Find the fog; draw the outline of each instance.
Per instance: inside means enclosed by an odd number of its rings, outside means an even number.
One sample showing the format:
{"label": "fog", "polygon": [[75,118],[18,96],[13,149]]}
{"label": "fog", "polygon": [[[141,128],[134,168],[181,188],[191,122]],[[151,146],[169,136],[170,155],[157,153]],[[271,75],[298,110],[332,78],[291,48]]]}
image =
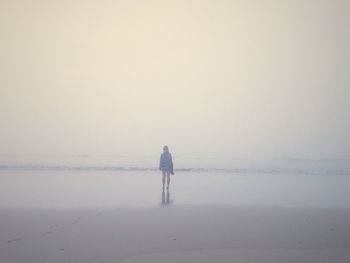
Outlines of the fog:
{"label": "fog", "polygon": [[208,1],[183,0],[177,1],[126,1],[47,1],[1,0],[0,5],[0,154],[110,154],[143,155],[158,154],[164,144],[168,144],[174,156],[227,156],[239,158],[251,157],[264,158],[287,156],[302,158],[350,158],[350,123],[348,117],[350,110],[350,27],[350,1]]}

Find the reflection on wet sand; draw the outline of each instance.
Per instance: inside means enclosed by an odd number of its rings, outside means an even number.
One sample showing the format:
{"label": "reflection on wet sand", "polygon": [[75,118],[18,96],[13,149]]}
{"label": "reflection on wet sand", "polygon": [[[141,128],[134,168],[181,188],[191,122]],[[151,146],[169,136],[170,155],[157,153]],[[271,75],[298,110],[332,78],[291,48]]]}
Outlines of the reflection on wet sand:
{"label": "reflection on wet sand", "polygon": [[162,194],[162,205],[170,205],[172,204],[172,200],[170,200],[170,192],[171,191],[167,190],[165,195],[165,191],[163,189]]}

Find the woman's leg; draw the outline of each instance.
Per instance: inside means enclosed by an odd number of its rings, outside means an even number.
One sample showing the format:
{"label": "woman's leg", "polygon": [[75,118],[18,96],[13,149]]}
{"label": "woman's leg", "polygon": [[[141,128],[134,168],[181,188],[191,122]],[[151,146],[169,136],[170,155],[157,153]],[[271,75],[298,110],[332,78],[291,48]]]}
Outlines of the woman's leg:
{"label": "woman's leg", "polygon": [[163,171],[162,172],[163,177],[162,175],[162,182],[163,188],[164,190],[165,183],[165,179],[166,173],[167,172]]}
{"label": "woman's leg", "polygon": [[167,173],[167,188],[169,188],[170,180],[170,172],[169,171],[165,172]]}

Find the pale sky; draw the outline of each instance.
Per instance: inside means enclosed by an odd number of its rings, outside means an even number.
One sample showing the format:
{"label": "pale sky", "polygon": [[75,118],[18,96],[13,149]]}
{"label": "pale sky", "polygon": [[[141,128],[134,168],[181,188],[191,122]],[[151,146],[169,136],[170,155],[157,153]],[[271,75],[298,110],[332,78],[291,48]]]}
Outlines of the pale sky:
{"label": "pale sky", "polygon": [[290,156],[304,158],[350,158],[350,1],[292,0],[281,1],[187,0],[98,0],[82,1],[22,0],[0,0],[0,153],[33,154],[132,154],[157,155],[164,144],[168,144],[173,154],[196,156],[265,157]]}

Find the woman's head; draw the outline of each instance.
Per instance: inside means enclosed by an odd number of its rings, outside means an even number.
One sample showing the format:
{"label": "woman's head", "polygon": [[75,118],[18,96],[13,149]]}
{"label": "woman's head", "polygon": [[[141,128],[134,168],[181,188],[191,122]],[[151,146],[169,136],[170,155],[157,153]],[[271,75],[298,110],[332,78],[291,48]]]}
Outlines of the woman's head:
{"label": "woman's head", "polygon": [[165,152],[168,152],[169,150],[169,149],[167,145],[166,144],[163,148],[164,153]]}

